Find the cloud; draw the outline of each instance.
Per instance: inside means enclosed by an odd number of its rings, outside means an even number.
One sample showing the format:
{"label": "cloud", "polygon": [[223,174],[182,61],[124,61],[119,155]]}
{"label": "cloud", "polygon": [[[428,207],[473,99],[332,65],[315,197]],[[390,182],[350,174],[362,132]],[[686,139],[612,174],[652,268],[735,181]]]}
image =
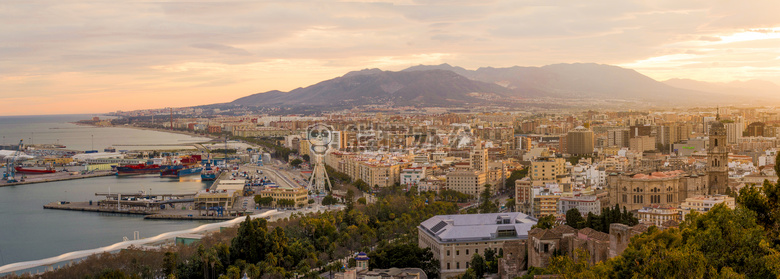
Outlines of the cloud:
{"label": "cloud", "polygon": [[229,55],[248,56],[252,54],[243,49],[237,48],[230,46],[218,44],[210,43],[197,43],[190,46],[197,48],[217,51],[217,52]]}
{"label": "cloud", "polygon": [[700,36],[698,39],[698,40],[712,42],[717,42],[723,40],[719,37],[713,36]]}
{"label": "cloud", "polygon": [[[780,6],[776,1],[758,1],[749,5],[734,1],[622,1],[618,0],[584,1],[566,0],[556,2],[524,0],[464,1],[419,0],[311,1],[151,2],[49,1],[6,2],[0,10],[0,98],[20,94],[49,98],[52,102],[36,103],[3,100],[20,113],[57,113],[66,108],[75,113],[88,108],[55,106],[56,100],[79,99],[78,93],[92,92],[90,103],[104,102],[104,109],[111,110],[163,106],[192,105],[221,96],[223,102],[252,93],[277,89],[284,90],[305,86],[358,69],[379,67],[384,70],[399,70],[412,65],[447,63],[468,68],[482,67],[534,66],[570,62],[595,62],[630,67],[659,80],[672,77],[725,81],[737,78],[763,78],[779,82],[780,72],[775,65],[780,54],[780,18],[775,15]],[[118,102],[113,97],[147,93],[165,98],[136,98]],[[200,99],[184,98],[197,93]]]}

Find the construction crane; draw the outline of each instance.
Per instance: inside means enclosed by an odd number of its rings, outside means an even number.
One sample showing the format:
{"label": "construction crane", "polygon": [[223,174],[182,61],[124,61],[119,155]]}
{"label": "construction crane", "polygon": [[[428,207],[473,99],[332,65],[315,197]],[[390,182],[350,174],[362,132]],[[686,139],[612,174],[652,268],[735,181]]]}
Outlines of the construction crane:
{"label": "construction crane", "polygon": [[23,139],[19,142],[18,148],[11,158],[10,162],[6,162],[6,170],[4,175],[4,179],[5,179],[7,183],[13,183],[18,182],[15,177],[16,170],[15,169],[15,163],[23,147]]}

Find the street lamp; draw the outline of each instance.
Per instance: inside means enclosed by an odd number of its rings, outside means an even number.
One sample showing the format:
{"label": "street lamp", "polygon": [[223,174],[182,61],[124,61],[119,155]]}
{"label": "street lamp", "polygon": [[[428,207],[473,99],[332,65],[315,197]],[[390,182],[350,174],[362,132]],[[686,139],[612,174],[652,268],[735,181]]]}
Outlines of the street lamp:
{"label": "street lamp", "polygon": [[91,150],[94,150],[94,135],[91,135],[91,141],[92,145],[90,146],[92,146]]}

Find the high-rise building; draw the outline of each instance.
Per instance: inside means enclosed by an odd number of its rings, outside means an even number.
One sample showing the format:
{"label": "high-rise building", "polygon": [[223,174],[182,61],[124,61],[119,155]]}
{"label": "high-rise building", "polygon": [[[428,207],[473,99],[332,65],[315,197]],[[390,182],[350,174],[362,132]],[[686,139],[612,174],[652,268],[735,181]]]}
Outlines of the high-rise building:
{"label": "high-rise building", "polygon": [[[485,172],[472,170],[457,170],[447,173],[446,178],[446,185],[447,189],[452,190],[477,197],[484,191],[486,182],[486,176]],[[495,191],[497,187],[492,187],[491,190]]]}
{"label": "high-rise building", "polygon": [[629,131],[629,138],[632,138],[644,136],[651,136],[652,132],[652,127],[650,126],[640,126],[636,125],[638,126],[630,126]]}
{"label": "high-rise building", "polygon": [[665,125],[661,126],[655,126],[656,142],[657,145],[665,146],[665,151],[669,151],[669,147],[674,143],[677,138],[676,134],[677,130],[671,125]]}
{"label": "high-rise building", "polygon": [[633,150],[637,152],[642,152],[655,150],[655,143],[656,141],[654,137],[648,136],[642,136],[638,137],[634,137],[629,139],[629,149]]}
{"label": "high-rise building", "polygon": [[515,181],[515,194],[516,210],[525,214],[533,216],[533,191],[532,184],[530,179],[526,177]]}
{"label": "high-rise building", "polygon": [[676,137],[676,139],[673,143],[678,143],[690,139],[691,136],[693,131],[693,125],[689,124],[674,124],[673,126],[676,131],[675,133]]}
{"label": "high-rise building", "polygon": [[629,147],[629,129],[615,129],[607,131],[607,146],[612,147],[617,147],[621,148],[625,147]]}
{"label": "high-rise building", "polygon": [[524,136],[518,136],[517,138],[516,136],[517,145],[516,143],[517,148],[525,151],[530,151],[532,147],[532,142],[531,138]]}
{"label": "high-rise building", "polygon": [[764,136],[764,132],[766,125],[762,122],[754,122],[750,124],[749,124],[746,129],[746,136],[751,137],[755,137]]}
{"label": "high-rise building", "polygon": [[727,144],[737,144],[742,137],[744,130],[744,123],[740,120],[734,122],[725,124],[727,139]]}
{"label": "high-rise building", "polygon": [[488,169],[488,149],[484,148],[475,147],[470,153],[471,165],[472,169],[482,172],[486,172]]}
{"label": "high-rise building", "polygon": [[728,156],[726,130],[724,124],[719,121],[713,121],[709,128],[709,147],[707,156],[708,160],[707,170],[708,174],[708,194],[724,194],[727,186],[728,188]]}
{"label": "high-rise building", "polygon": [[544,158],[540,158],[531,161],[531,168],[529,171],[529,175],[532,181],[544,181],[555,182],[557,176],[566,173],[565,162],[564,158],[558,158],[546,157]]}
{"label": "high-rise building", "polygon": [[579,126],[573,130],[568,132],[567,137],[567,146],[568,144],[567,153],[574,155],[581,155],[592,154],[594,150],[594,141],[593,132],[581,126]]}

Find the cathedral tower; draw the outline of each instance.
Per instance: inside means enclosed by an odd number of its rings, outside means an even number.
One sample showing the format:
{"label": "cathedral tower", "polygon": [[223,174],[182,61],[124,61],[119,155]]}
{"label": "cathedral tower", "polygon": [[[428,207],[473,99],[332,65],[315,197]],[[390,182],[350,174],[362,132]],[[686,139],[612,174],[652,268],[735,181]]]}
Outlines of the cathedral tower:
{"label": "cathedral tower", "polygon": [[715,122],[710,123],[709,136],[709,145],[707,158],[708,188],[708,194],[724,194],[726,189],[728,186],[728,155],[726,130],[724,124],[720,122],[719,114]]}

